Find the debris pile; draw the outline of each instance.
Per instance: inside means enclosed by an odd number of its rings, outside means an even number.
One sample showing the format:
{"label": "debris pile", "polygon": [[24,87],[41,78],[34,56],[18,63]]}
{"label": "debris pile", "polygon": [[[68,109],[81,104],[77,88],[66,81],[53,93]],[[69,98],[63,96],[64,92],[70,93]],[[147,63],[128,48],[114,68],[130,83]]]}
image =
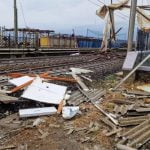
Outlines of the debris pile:
{"label": "debris pile", "polygon": [[[25,118],[30,117],[50,115],[57,114],[61,114],[62,112],[62,117],[65,119],[70,119],[74,117],[79,111],[79,104],[85,101],[91,101],[98,100],[102,97],[101,96],[105,94],[105,92],[94,89],[94,90],[89,89],[85,83],[82,81],[86,80],[88,82],[92,82],[92,79],[88,76],[84,75],[93,71],[77,68],[70,68],[71,71],[67,73],[69,77],[50,76],[49,73],[45,73],[38,75],[30,74],[16,73],[12,73],[8,74],[9,78],[8,79],[8,83],[6,82],[7,83],[1,85],[1,91],[0,89],[1,96],[0,100],[2,103],[9,104],[14,104],[19,103],[21,107],[20,107],[18,111],[20,119],[21,118]],[[30,104],[26,106],[27,103],[34,103],[34,108],[33,105],[29,106]],[[21,105],[24,101],[25,106]]]}
{"label": "debris pile", "polygon": [[[113,137],[115,148],[122,150],[127,149],[144,149],[144,147],[150,140],[150,89],[149,84],[143,84],[131,86],[124,85],[118,90],[113,91],[113,89],[95,89],[88,86],[94,81],[90,78],[93,72],[89,70],[77,68],[70,68],[71,71],[62,76],[53,76],[48,73],[44,73],[37,75],[33,74],[13,73],[8,74],[7,78],[4,77],[6,81],[1,83],[0,91],[1,115],[0,113],[1,121],[0,119],[1,126],[8,128],[7,123],[9,123],[9,127],[4,134],[0,132],[0,139],[6,139],[11,135],[16,135],[25,129],[30,129],[37,128],[38,134],[40,133],[40,139],[46,138],[49,134],[49,128],[60,128],[62,123],[61,118],[63,121],[63,128],[67,136],[72,136],[72,134],[79,135],[78,139],[81,143],[94,142],[98,137],[99,133],[104,134],[102,136],[109,138]],[[87,114],[87,118],[83,126],[81,121],[77,122],[78,118],[82,120],[81,116],[89,113],[89,107],[92,107],[93,118]],[[60,120],[60,124],[55,123],[54,119],[51,124],[47,119],[42,117],[51,116]],[[3,147],[7,149],[17,145],[10,145]],[[98,119],[95,113],[99,113],[101,115]],[[30,121],[31,117],[36,119],[34,121]],[[120,74],[117,75],[120,80]],[[44,127],[40,125],[44,123]],[[12,131],[8,131],[10,127]],[[88,108],[86,104],[89,104]]]}
{"label": "debris pile", "polygon": [[[140,148],[146,143],[150,140],[149,126],[150,124],[150,103],[147,101],[150,97],[150,93],[144,91],[132,90],[127,90],[125,89],[118,92],[116,93],[122,95],[122,99],[113,99],[109,102],[114,104],[113,115],[114,113],[115,117],[118,121],[118,125],[112,128],[112,126],[111,125],[112,130],[105,134],[108,136],[111,136],[115,134],[116,134],[116,141],[118,141],[117,148],[122,150],[125,149],[138,149]],[[102,121],[104,122],[110,126],[110,123],[106,122],[106,119]]]}

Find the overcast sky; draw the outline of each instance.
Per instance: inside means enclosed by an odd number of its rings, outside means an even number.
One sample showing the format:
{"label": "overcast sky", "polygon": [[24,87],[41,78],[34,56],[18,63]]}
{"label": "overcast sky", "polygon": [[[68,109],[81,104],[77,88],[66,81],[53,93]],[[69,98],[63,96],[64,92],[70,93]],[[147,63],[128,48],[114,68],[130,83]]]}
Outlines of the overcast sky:
{"label": "overcast sky", "polygon": [[[18,2],[19,25],[19,27],[25,27],[27,26],[31,28],[36,28],[47,29],[56,30],[56,32],[72,32],[72,29],[75,29],[76,32],[81,32],[81,34],[85,34],[85,33],[88,27],[89,28],[96,31],[98,30],[101,32],[104,24],[104,20],[102,20],[98,17],[97,17],[95,13],[98,8],[97,4],[100,5],[102,4],[97,1],[99,0],[89,0],[93,2],[90,2],[87,0],[17,0]],[[13,0],[0,0],[0,16],[1,20],[0,22],[0,26],[13,27]],[[123,27],[127,29],[128,21],[127,17],[117,12],[116,20],[118,28],[122,26],[125,26]],[[124,11],[123,14],[128,15],[129,13],[128,11]],[[150,0],[143,0],[146,5]],[[108,0],[100,0],[106,3],[110,2]],[[142,0],[137,0],[140,2],[142,2]],[[115,3],[118,0],[114,0]],[[24,12],[24,16],[23,18],[23,14]],[[23,7],[23,12],[22,10]]]}

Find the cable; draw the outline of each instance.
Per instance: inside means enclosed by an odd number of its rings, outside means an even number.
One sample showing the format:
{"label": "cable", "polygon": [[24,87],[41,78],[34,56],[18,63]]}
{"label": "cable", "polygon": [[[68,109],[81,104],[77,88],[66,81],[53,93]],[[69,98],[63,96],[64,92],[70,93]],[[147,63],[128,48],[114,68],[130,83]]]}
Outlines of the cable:
{"label": "cable", "polygon": [[[116,13],[116,16],[120,17],[121,19],[129,21],[129,17],[126,15],[120,12],[118,13],[120,14]],[[95,3],[90,0],[88,0],[88,1],[97,6],[101,6]],[[106,4],[100,0],[96,0],[99,2],[104,5]]]}
{"label": "cable", "polygon": [[127,20],[130,19],[123,16],[121,16],[121,14],[116,13],[116,17],[117,16],[124,20]]}
{"label": "cable", "polygon": [[28,27],[27,24],[25,17],[24,11],[23,8],[21,1],[22,0],[19,0],[19,2],[21,9],[22,14],[24,22],[26,27]]}
{"label": "cable", "polygon": [[96,0],[99,2],[104,5],[105,5],[105,3],[99,0]]}
{"label": "cable", "polygon": [[[100,0],[96,0],[99,2],[104,5],[107,5],[105,3]],[[128,18],[128,16],[120,12],[120,14]]]}
{"label": "cable", "polygon": [[88,0],[89,2],[96,6],[101,6],[97,4],[90,0]]}

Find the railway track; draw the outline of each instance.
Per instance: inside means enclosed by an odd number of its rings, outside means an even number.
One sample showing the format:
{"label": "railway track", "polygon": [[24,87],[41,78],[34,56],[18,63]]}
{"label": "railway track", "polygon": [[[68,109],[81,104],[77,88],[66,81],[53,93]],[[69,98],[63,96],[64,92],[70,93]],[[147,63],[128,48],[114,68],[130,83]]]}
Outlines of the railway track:
{"label": "railway track", "polygon": [[70,67],[80,67],[93,70],[93,71],[97,72],[101,72],[101,74],[105,73],[106,72],[112,72],[108,70],[112,70],[116,68],[118,69],[122,64],[125,57],[125,53],[119,52],[116,53],[112,52],[107,52],[109,53],[91,54],[75,56],[67,56],[39,57],[35,57],[11,59],[1,59],[0,62],[0,75],[5,74],[13,72],[35,72],[51,71],[55,72],[56,70],[58,73],[58,70],[63,71],[69,70]]}

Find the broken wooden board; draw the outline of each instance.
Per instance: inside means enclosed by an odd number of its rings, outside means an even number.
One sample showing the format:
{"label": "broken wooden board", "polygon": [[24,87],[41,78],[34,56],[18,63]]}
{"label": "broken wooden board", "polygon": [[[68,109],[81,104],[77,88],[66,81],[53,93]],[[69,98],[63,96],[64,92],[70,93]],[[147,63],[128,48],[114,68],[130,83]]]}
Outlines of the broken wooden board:
{"label": "broken wooden board", "polygon": [[150,96],[150,93],[148,92],[141,91],[135,90],[131,90],[133,91],[127,91],[127,94],[130,94],[144,96]]}
{"label": "broken wooden board", "polygon": [[6,104],[11,103],[18,102],[18,98],[16,97],[8,96],[4,94],[0,94],[0,102],[2,102]]}
{"label": "broken wooden board", "polygon": [[73,73],[72,74],[73,78],[75,79],[80,86],[84,91],[89,91],[89,88],[83,83],[81,78],[77,75]]}
{"label": "broken wooden board", "polygon": [[10,150],[8,149],[13,150],[11,149],[16,149],[16,146],[14,145],[10,145],[6,146],[0,146],[0,150]]}

